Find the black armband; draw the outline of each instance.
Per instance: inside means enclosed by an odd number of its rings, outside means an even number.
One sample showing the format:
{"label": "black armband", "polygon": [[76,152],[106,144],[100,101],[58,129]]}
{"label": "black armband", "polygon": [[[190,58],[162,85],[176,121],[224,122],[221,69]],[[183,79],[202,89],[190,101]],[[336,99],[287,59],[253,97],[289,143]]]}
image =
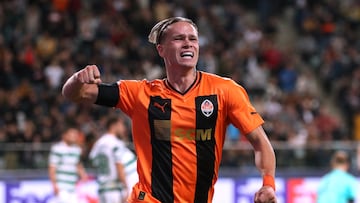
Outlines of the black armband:
{"label": "black armband", "polygon": [[102,83],[98,85],[98,95],[96,100],[95,103],[96,104],[109,107],[114,107],[117,105],[119,98],[119,88],[117,83],[110,84],[106,84]]}

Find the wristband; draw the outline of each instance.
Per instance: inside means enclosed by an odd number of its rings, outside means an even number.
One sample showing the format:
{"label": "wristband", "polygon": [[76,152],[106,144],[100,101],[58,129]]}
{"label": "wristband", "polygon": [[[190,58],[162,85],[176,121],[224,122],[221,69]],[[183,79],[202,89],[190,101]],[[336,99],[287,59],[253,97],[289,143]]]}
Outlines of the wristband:
{"label": "wristband", "polygon": [[273,188],[275,192],[275,181],[273,176],[269,175],[264,175],[263,178],[263,186],[269,186]]}

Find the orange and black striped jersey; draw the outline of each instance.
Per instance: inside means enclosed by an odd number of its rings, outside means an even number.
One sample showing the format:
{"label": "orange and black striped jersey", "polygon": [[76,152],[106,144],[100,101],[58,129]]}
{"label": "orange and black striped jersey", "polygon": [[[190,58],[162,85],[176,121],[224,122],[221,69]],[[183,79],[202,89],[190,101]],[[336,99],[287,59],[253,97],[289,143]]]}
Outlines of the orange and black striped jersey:
{"label": "orange and black striped jersey", "polygon": [[132,127],[133,139],[138,157],[138,164],[139,182],[134,187],[133,192],[129,198],[129,202],[144,202],[181,203],[185,202],[206,203],[211,202],[214,192],[214,185],[217,179],[227,125],[231,123],[238,127],[245,136],[264,122],[251,104],[246,91],[232,80],[207,73],[198,71],[196,79],[188,91],[182,94],[175,90],[167,83],[166,79],[149,81],[145,80],[123,80],[118,83],[120,97],[116,106],[129,116],[132,121]]}

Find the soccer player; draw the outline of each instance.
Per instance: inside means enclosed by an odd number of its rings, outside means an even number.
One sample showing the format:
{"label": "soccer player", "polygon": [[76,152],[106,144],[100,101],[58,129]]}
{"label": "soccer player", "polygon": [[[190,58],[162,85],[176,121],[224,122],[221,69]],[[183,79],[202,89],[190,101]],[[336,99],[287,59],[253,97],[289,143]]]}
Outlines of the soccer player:
{"label": "soccer player", "polygon": [[119,108],[131,118],[132,122],[133,141],[138,158],[138,166],[139,182],[134,187],[127,202],[176,203],[184,202],[207,203],[212,202],[214,188],[218,175],[227,124],[231,123],[242,131],[253,146],[255,155],[255,164],[263,178],[263,184],[255,195],[254,203],[269,203],[276,202],[274,177],[275,173],[276,158],[272,147],[262,127],[264,121],[252,105],[244,88],[232,80],[197,70],[196,66],[198,61],[199,53],[199,39],[197,26],[189,19],[181,17],[173,17],[159,22],[153,27],[149,35],[149,41],[155,44],[158,53],[164,61],[167,78],[149,81],[145,80],[121,80],[111,84],[105,84],[101,82],[100,73],[96,65],[89,65],[72,75],[63,86],[62,92],[65,97],[75,102],[82,103],[94,103],[100,105]]}
{"label": "soccer player", "polygon": [[79,133],[77,129],[73,128],[69,128],[62,134],[62,138],[59,142],[54,144],[51,148],[49,158],[49,162],[48,169],[50,180],[52,184],[54,193],[57,198],[57,203],[76,203],[80,201],[77,198],[75,190],[75,186],[80,176],[81,180],[87,180],[87,174],[83,166],[80,161],[81,152],[81,148],[77,144]]}
{"label": "soccer player", "polygon": [[332,170],[323,177],[318,188],[317,203],[328,203],[332,202],[341,203],[354,203],[358,189],[358,184],[356,178],[348,172],[350,164],[350,161],[348,155],[345,151],[336,151],[332,157],[331,164]]}
{"label": "soccer player", "polygon": [[93,164],[97,169],[97,181],[99,185],[99,203],[125,203],[129,193],[131,193],[131,189],[138,181],[138,176],[136,170],[136,157],[133,153],[120,138],[126,134],[126,125],[124,119],[120,117],[112,117],[108,119],[106,126],[107,131],[95,143],[89,155]]}

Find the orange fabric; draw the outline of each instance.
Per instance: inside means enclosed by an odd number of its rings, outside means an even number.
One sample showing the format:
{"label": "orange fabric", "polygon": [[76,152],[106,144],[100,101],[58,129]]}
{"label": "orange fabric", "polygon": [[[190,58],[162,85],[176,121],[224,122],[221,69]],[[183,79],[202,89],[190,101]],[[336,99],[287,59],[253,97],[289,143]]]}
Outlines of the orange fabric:
{"label": "orange fabric", "polygon": [[355,140],[358,140],[359,142],[360,138],[360,113],[358,113],[354,116],[353,120],[354,124],[354,136]]}
{"label": "orange fabric", "polygon": [[[133,194],[130,195],[129,202],[157,202],[152,195],[152,177],[151,173],[153,169],[152,162],[153,159],[152,154],[151,130],[149,122],[148,111],[150,102],[150,97],[158,96],[163,99],[168,99],[171,101],[171,121],[157,121],[155,123],[164,134],[169,130],[170,136],[172,159],[172,174],[174,202],[194,202],[195,187],[197,178],[197,162],[196,139],[207,139],[207,132],[214,130],[215,147],[214,174],[207,196],[209,197],[208,202],[211,202],[214,191],[214,185],[218,176],[218,171],[221,160],[223,146],[225,138],[226,127],[231,122],[245,135],[249,133],[264,122],[261,117],[250,103],[249,99],[246,92],[242,87],[231,80],[203,72],[197,72],[197,80],[194,84],[185,94],[181,94],[170,87],[165,80],[144,81],[127,80],[119,82],[120,98],[117,106],[132,119],[132,133],[138,160],[139,183],[134,186]],[[196,129],[196,114],[211,112],[212,107],[211,104],[203,103],[200,110],[195,107],[195,98],[199,96],[206,96],[209,95],[216,95],[218,109],[215,129],[208,129],[202,130]],[[162,104],[154,104],[155,108],[162,111],[168,105],[167,102]],[[144,192],[145,196],[144,200],[139,201],[140,192]]]}
{"label": "orange fabric", "polygon": [[263,178],[263,186],[269,186],[273,188],[275,191],[275,181],[273,176],[269,175],[264,175]]}
{"label": "orange fabric", "polygon": [[68,9],[69,1],[70,0],[53,0],[53,6],[55,10],[62,12],[66,11]]}
{"label": "orange fabric", "polygon": [[329,34],[334,32],[336,28],[336,25],[334,23],[330,22],[327,22],[322,25],[322,30],[324,33],[328,33]]}

